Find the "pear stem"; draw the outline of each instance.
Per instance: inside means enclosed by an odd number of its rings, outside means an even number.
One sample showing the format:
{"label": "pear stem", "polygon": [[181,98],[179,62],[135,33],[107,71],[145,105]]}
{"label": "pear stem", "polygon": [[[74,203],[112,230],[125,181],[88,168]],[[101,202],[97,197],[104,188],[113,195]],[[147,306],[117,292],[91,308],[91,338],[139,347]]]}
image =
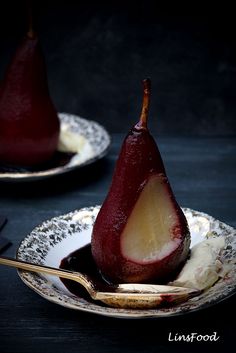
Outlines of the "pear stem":
{"label": "pear stem", "polygon": [[146,129],[147,127],[147,123],[149,108],[150,104],[151,86],[151,80],[148,78],[143,80],[143,100],[141,113],[140,117],[139,126]]}
{"label": "pear stem", "polygon": [[32,5],[32,1],[29,0],[28,3],[28,14],[29,28],[27,34],[28,38],[33,39],[35,37],[35,33],[33,27],[33,14]]}

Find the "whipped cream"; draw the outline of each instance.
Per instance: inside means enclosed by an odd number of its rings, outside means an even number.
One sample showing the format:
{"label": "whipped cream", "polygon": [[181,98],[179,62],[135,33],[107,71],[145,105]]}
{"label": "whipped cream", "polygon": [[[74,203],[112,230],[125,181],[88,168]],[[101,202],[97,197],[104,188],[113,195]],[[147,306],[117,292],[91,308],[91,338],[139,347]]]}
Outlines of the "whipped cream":
{"label": "whipped cream", "polygon": [[75,132],[70,129],[70,125],[66,124],[61,124],[59,140],[58,146],[58,150],[61,152],[65,152],[76,153],[76,154],[71,160],[69,164],[69,165],[73,165],[80,164],[89,159],[94,157],[94,151],[91,145],[87,139],[82,135]]}
{"label": "whipped cream", "polygon": [[201,290],[207,289],[213,285],[221,276],[221,272],[223,272],[223,265],[220,259],[220,255],[221,251],[225,248],[225,240],[223,236],[209,238],[193,246],[191,250],[191,254],[189,259],[184,266],[176,279],[169,284],[171,285],[183,287],[194,288]]}

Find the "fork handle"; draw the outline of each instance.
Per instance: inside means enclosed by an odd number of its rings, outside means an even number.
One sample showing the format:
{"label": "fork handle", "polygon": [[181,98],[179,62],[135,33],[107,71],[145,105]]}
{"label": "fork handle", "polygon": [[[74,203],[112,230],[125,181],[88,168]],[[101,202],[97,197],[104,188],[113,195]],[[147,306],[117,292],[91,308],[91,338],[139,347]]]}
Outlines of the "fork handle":
{"label": "fork handle", "polygon": [[41,273],[43,273],[56,276],[67,279],[75,281],[81,284],[89,293],[91,296],[94,292],[94,290],[91,283],[84,274],[67,270],[64,270],[47,266],[43,265],[35,264],[31,263],[21,260],[17,260],[12,258],[0,256],[0,264],[25,270],[32,272]]}

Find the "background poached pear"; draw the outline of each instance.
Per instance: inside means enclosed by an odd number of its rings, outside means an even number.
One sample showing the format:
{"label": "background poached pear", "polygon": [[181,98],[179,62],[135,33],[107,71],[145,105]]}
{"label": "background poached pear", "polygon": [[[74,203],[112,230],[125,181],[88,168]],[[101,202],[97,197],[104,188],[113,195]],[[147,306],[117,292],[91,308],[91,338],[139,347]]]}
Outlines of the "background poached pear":
{"label": "background poached pear", "polygon": [[130,282],[161,282],[173,277],[183,264],[189,254],[190,236],[187,221],[175,198],[168,180],[160,153],[154,140],[147,128],[147,119],[150,97],[150,80],[143,80],[144,90],[143,105],[140,120],[131,130],[124,141],[116,165],[110,189],[95,222],[92,235],[92,254],[97,265],[104,277],[115,283]]}
{"label": "background poached pear", "polygon": [[0,162],[11,165],[28,166],[36,165],[44,162],[51,158],[57,147],[59,135],[59,120],[55,109],[49,94],[46,70],[44,59],[38,38],[31,30],[24,38],[18,48],[7,70],[3,81],[0,87]]}

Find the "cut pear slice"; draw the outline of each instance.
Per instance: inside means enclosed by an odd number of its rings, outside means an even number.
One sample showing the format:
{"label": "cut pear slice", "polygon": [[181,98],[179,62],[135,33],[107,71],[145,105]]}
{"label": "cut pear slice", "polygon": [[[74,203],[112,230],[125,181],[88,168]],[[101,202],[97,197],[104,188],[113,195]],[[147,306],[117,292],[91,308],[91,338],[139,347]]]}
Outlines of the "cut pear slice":
{"label": "cut pear slice", "polygon": [[175,205],[172,200],[167,183],[167,179],[161,175],[154,175],[149,178],[140,195],[129,217],[122,234],[121,247],[122,254],[128,259],[138,263],[150,263],[161,259],[167,256],[176,249],[181,241],[180,236],[174,232],[179,223],[177,214],[176,213]]}

